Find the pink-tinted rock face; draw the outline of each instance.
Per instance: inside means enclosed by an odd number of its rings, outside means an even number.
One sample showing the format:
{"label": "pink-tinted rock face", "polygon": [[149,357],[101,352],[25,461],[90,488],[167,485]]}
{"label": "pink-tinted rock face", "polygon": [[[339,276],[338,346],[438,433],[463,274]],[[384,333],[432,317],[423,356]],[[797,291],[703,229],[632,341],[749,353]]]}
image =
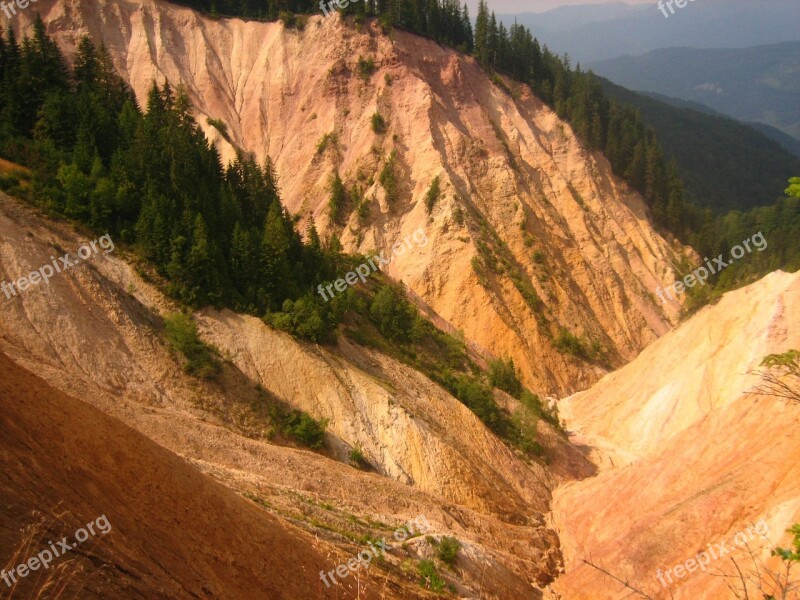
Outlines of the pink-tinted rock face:
{"label": "pink-tinted rock face", "polygon": [[[279,23],[246,22],[239,19],[209,19],[183,7],[150,1],[38,0],[49,30],[69,52],[85,32],[104,41],[121,73],[128,80],[143,104],[153,81],[182,85],[196,108],[198,121],[228,160],[233,149],[207,118],[223,122],[229,139],[262,160],[270,157],[278,174],[284,203],[306,223],[313,218],[324,237],[329,233],[329,180],[338,171],[348,189],[357,184],[371,209],[361,222],[354,210],[337,232],[348,251],[386,250],[422,226],[432,242],[393,261],[387,270],[472,342],[496,355],[512,356],[536,392],[564,395],[586,388],[604,372],[554,350],[552,340],[561,328],[606,347],[611,365],[622,365],[669,328],[677,306],[662,307],[653,290],[674,280],[671,266],[677,254],[650,225],[641,199],[613,177],[604,157],[586,151],[568,126],[524,87],[507,81],[513,95],[493,83],[471,58],[399,30],[387,38],[367,23],[359,30],[337,18],[311,17],[302,31],[286,29]],[[378,176],[393,149],[397,154],[398,198],[389,203]],[[441,196],[429,216],[423,199],[436,176],[440,178]],[[543,304],[533,309],[511,277],[528,282]],[[386,133],[375,133],[370,122],[377,111],[387,122]],[[375,61],[372,75],[359,69],[359,59]],[[478,258],[487,265],[480,277],[473,266]]]}
{"label": "pink-tinted rock face", "polygon": [[[590,558],[657,597],[668,597],[670,588],[677,598],[729,598],[725,579],[707,573],[734,575],[733,557],[746,575],[754,568],[745,548],[711,562],[708,568],[677,578],[673,568],[725,542],[727,548],[737,548],[737,535],[763,519],[771,543],[788,545],[787,528],[800,519],[800,467],[798,445],[800,406],[787,400],[749,393],[760,381],[752,372],[766,355],[800,347],[800,275],[775,272],[749,287],[727,294],[718,304],[703,310],[646,349],[635,361],[561,404],[562,414],[582,441],[596,447],[603,466],[598,476],[564,487],[555,493],[554,508],[567,564],[567,573],[556,586],[568,598],[621,598],[626,590],[581,561]],[[768,560],[770,544],[759,536],[747,536],[747,543],[759,560]],[[664,574],[672,568],[672,586]]]}

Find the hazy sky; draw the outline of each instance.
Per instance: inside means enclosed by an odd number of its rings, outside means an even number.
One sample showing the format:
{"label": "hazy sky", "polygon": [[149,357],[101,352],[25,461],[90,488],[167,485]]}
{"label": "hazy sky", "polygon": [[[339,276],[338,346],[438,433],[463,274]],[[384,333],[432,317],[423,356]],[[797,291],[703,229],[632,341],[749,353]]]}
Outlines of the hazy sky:
{"label": "hazy sky", "polygon": [[[490,9],[497,13],[504,13],[541,12],[561,6],[580,4],[598,4],[607,3],[614,0],[487,0]],[[466,0],[470,9],[470,14],[474,17],[477,12],[478,0]],[[628,4],[640,4],[655,3],[655,0],[624,0]]]}

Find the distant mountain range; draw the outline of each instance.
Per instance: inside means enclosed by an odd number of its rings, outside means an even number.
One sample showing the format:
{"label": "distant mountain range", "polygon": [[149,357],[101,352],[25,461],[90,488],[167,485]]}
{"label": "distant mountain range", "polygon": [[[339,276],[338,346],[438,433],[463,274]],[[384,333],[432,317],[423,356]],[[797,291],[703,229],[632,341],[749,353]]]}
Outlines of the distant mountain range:
{"label": "distant mountain range", "polygon": [[653,51],[638,57],[627,56],[598,62],[588,65],[597,73],[625,87],[672,96],[706,105],[722,113],[744,121],[752,121],[772,126],[800,141],[800,41],[748,48],[720,49],[670,48]]}
{"label": "distant mountain range", "polygon": [[515,21],[528,26],[541,42],[560,54],[567,53],[576,61],[587,63],[625,55],[640,55],[653,50],[670,47],[719,48],[740,48],[800,40],[800,3],[796,0],[763,0],[756,2],[745,0],[704,0],[691,3],[668,18],[664,18],[654,1],[645,5],[632,6],[618,2],[605,4],[568,6],[541,13],[504,14],[498,16],[508,26]]}

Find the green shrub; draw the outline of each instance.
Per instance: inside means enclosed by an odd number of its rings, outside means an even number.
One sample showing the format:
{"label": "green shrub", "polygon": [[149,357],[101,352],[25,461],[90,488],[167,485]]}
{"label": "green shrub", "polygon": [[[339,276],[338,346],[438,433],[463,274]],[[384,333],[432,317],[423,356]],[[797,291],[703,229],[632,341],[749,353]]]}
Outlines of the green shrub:
{"label": "green shrub", "polygon": [[330,180],[330,193],[331,195],[329,201],[330,217],[331,223],[339,223],[342,215],[342,211],[347,201],[347,193],[343,183],[337,172]]}
{"label": "green shrub", "polygon": [[[800,563],[800,523],[796,523],[786,531],[793,534],[791,545],[789,548],[775,547],[771,552],[772,555],[780,557],[784,562],[787,568],[787,572],[790,570],[792,563]],[[794,185],[800,186],[800,178],[794,178]]]}
{"label": "green shrub", "polygon": [[525,454],[532,455],[540,457],[544,455],[544,449],[537,440],[538,432],[539,413],[523,404],[512,417],[512,424],[514,429],[512,443]]}
{"label": "green shrub", "polygon": [[364,223],[368,218],[370,214],[371,208],[371,204],[369,199],[362,197],[356,208],[357,215],[360,223]]}
{"label": "green shrub", "polygon": [[552,410],[544,406],[538,395],[532,393],[528,390],[524,389],[520,397],[520,401],[523,407],[527,408],[534,415],[543,419],[557,429],[561,431],[561,425],[557,405],[554,405]]}
{"label": "green shrub", "polygon": [[7,191],[11,190],[16,187],[20,185],[20,179],[16,174],[10,173],[11,174],[4,175],[0,174],[0,189]]}
{"label": "green shrub", "polygon": [[368,80],[375,71],[376,69],[374,60],[371,56],[365,59],[360,55],[357,64],[357,69],[359,74],[363,79]]}
{"label": "green shrub", "polygon": [[227,127],[224,122],[218,119],[211,118],[207,118],[207,123],[211,126],[218,130],[223,137],[227,139],[228,135]]}
{"label": "green shrub", "polygon": [[385,134],[387,130],[387,123],[383,116],[380,113],[376,112],[371,116],[371,124],[373,132],[380,135]]}
{"label": "green shrub", "polygon": [[439,198],[440,194],[440,181],[438,176],[433,180],[425,198],[425,204],[427,213],[430,214],[432,210]]}
{"label": "green shrub", "polygon": [[424,322],[413,305],[407,301],[402,291],[391,285],[384,285],[371,301],[369,312],[371,319],[386,338],[392,341],[405,343],[416,341],[421,337],[424,327]]}
{"label": "green shrub", "polygon": [[316,343],[330,342],[335,339],[336,319],[331,304],[335,304],[338,297],[329,303],[324,303],[316,296],[307,295],[295,301],[286,300],[282,307],[282,312],[272,313],[266,320],[275,328]]}
{"label": "green shrub", "polygon": [[523,388],[516,368],[514,364],[513,359],[509,358],[508,360],[498,359],[490,361],[489,368],[489,377],[490,385],[506,392],[516,398],[520,398]]}
{"label": "green shrub", "polygon": [[534,287],[527,279],[523,279],[517,271],[514,271],[511,276],[512,282],[523,297],[533,313],[538,313],[543,309],[543,304]]}
{"label": "green shrub", "polygon": [[457,559],[457,555],[461,547],[460,543],[456,538],[444,536],[441,540],[438,546],[436,554],[437,558],[450,566],[454,566]]}
{"label": "green shrub", "polygon": [[586,351],[579,338],[564,328],[561,329],[555,342],[555,346],[558,351],[577,357],[582,358],[586,358]]}
{"label": "green shrub", "polygon": [[504,416],[494,399],[491,390],[476,380],[466,375],[456,380],[453,392],[457,399],[470,409],[481,421],[498,434],[504,433],[505,427]]}
{"label": "green shrub", "polygon": [[509,96],[513,96],[512,91],[502,78],[499,75],[495,74],[491,78],[493,83],[499,87]]}
{"label": "green shrub", "polygon": [[303,15],[297,15],[288,11],[281,11],[279,14],[279,18],[284,24],[285,28],[290,29],[294,29],[301,31],[304,29],[307,23],[307,17]]}
{"label": "green shrub", "polygon": [[354,447],[350,452],[349,457],[351,465],[359,469],[365,470],[369,468],[369,464],[364,456],[362,451],[360,447]]}
{"label": "green shrub", "polygon": [[324,442],[324,434],[328,423],[327,419],[316,420],[308,414],[299,410],[293,410],[288,413],[281,415],[279,422],[280,431],[297,442],[312,449],[317,449],[321,448]]}
{"label": "green shrub", "polygon": [[418,566],[418,570],[420,577],[420,585],[426,589],[429,589],[436,593],[441,593],[445,587],[445,582],[439,575],[433,562],[429,560],[421,560]]}
{"label": "green shrub", "polygon": [[184,355],[187,360],[184,369],[186,373],[206,379],[212,379],[218,376],[221,370],[221,365],[218,357],[219,353],[215,348],[206,344],[200,339],[197,327],[191,316],[181,313],[176,313],[165,318],[165,333],[167,341],[172,348]]}
{"label": "green shrub", "polygon": [[398,187],[395,170],[396,158],[396,151],[393,149],[379,176],[379,181],[386,191],[386,195],[387,203],[391,204],[396,201],[398,193]]}
{"label": "green shrub", "polygon": [[335,132],[330,132],[323,135],[317,145],[316,150],[317,155],[321,154],[325,151],[329,144],[338,145],[338,134]]}
{"label": "green shrub", "polygon": [[474,256],[471,260],[471,265],[473,270],[477,277],[480,284],[485,288],[489,289],[489,282],[485,267],[479,256]]}

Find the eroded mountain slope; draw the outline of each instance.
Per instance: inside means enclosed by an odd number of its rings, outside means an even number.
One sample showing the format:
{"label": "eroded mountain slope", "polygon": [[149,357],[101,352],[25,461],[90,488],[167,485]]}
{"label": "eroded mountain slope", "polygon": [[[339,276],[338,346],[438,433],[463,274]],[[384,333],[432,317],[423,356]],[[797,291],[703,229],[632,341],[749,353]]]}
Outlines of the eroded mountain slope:
{"label": "eroded mountain slope", "polygon": [[[555,492],[554,506],[568,571],[555,585],[568,598],[623,598],[631,593],[580,561],[589,557],[658,598],[670,597],[657,574],[694,557],[709,545],[727,541],[761,519],[767,523],[772,543],[788,545],[784,530],[800,520],[800,406],[783,399],[750,393],[760,380],[754,373],[765,355],[800,348],[800,273],[775,272],[748,287],[726,294],[717,305],[707,307],[643,351],[637,359],[587,390],[561,402],[563,414],[579,439],[597,448],[602,468],[599,476],[563,486]],[[669,586],[677,598],[733,598],[723,577],[698,572]],[[734,574],[728,555],[712,564],[708,572]],[[769,560],[769,544],[757,538],[751,545],[760,560]],[[744,549],[732,554],[747,575],[753,567]]]}
{"label": "eroded mountain slope", "polygon": [[[540,393],[560,393],[585,388],[603,374],[602,363],[620,365],[669,328],[669,320],[651,292],[671,280],[675,253],[649,223],[643,200],[614,178],[605,158],[586,151],[568,127],[524,86],[494,84],[472,59],[400,30],[384,37],[369,22],[359,29],[336,18],[311,17],[302,32],[279,24],[205,18],[188,9],[154,1],[40,0],[38,6],[52,34],[71,52],[79,36],[87,32],[106,43],[119,69],[143,102],[154,79],[184,86],[204,128],[230,158],[232,149],[206,117],[222,120],[230,140],[262,159],[270,156],[279,176],[285,205],[306,222],[313,218],[321,231],[337,231],[348,251],[390,251],[393,244],[421,226],[432,242],[395,259],[387,269],[469,339],[494,354],[513,356],[527,381]],[[370,214],[359,222],[353,201],[346,207],[343,226],[330,226],[329,180],[336,171],[369,202]],[[604,350],[605,358],[592,365],[556,351],[553,342],[563,328]],[[399,188],[396,200],[389,200],[378,176],[394,150]],[[423,198],[437,175],[441,182],[441,196],[428,216]],[[370,118],[378,111],[388,122],[386,134],[373,132]]]}
{"label": "eroded mountain slope", "polygon": [[[557,574],[560,562],[557,537],[544,520],[550,499],[550,477],[539,463],[527,464],[506,449],[469,411],[431,382],[393,360],[353,346],[325,349],[299,342],[270,330],[259,320],[213,311],[199,317],[210,337],[231,357],[218,383],[204,383],[184,374],[161,338],[162,315],[176,309],[124,259],[123,249],[117,248],[10,299],[0,296],[0,350],[59,390],[69,393],[116,417],[239,492],[253,495],[272,512],[338,545],[345,556],[359,552],[358,535],[377,535],[365,523],[380,522],[398,525],[423,513],[432,525],[431,535],[455,535],[465,545],[463,569],[455,583],[466,591],[478,588],[493,596],[534,593]],[[75,250],[87,239],[64,224],[53,224],[19,202],[0,194],[0,280],[11,281],[49,262],[52,255]],[[330,456],[274,445],[267,438],[269,426],[251,409],[263,400],[257,386],[259,382],[281,400],[318,418],[328,417]],[[419,560],[434,550],[424,541],[413,553],[390,557],[388,577],[418,586],[416,572],[404,575],[399,566],[405,560]],[[356,446],[362,447],[375,472],[369,474],[334,460]],[[331,555],[328,569],[336,566],[337,558]]]}

